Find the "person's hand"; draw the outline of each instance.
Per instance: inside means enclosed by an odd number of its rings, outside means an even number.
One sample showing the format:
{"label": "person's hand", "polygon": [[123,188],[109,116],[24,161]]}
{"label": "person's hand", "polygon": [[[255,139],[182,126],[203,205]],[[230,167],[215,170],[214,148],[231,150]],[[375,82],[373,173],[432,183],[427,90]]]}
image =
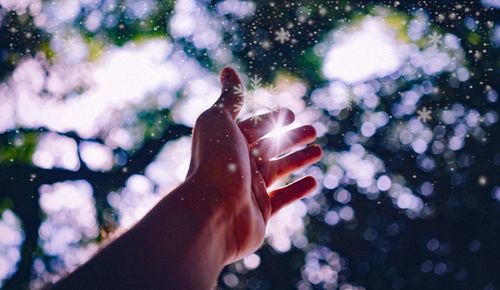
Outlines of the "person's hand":
{"label": "person's hand", "polygon": [[249,120],[237,123],[235,121],[243,100],[233,89],[241,83],[233,69],[225,68],[221,75],[223,90],[221,96],[215,105],[200,115],[194,127],[191,164],[185,181],[168,194],[135,225],[103,249],[91,259],[52,288],[61,289],[212,289],[223,266],[244,257],[257,249],[263,242],[266,224],[271,216],[284,206],[306,195],[316,187],[316,180],[308,176],[284,187],[268,192],[268,187],[277,180],[286,176],[292,172],[317,161],[321,158],[322,152],[319,146],[310,146],[277,159],[274,158],[314,141],[317,132],[310,125],[291,130],[278,138],[261,138],[276,127],[292,123],[295,115],[289,110],[281,110],[262,115],[260,121]]}
{"label": "person's hand", "polygon": [[221,72],[222,93],[219,99],[214,105],[199,116],[193,130],[192,157],[186,181],[191,182],[200,188],[201,193],[206,195],[203,200],[213,203],[216,211],[222,211],[224,218],[221,222],[225,229],[226,245],[225,262],[229,263],[244,257],[257,249],[263,242],[266,224],[271,216],[284,206],[310,193],[317,186],[314,177],[307,176],[284,187],[268,192],[267,188],[276,181],[301,168],[320,160],[323,152],[319,146],[313,145],[280,158],[275,158],[316,140],[316,133],[312,125],[304,126],[291,130],[277,138],[261,138],[278,126],[288,125],[294,121],[294,113],[287,109],[282,109],[262,115],[259,121],[252,119],[246,120],[239,123],[235,121],[243,102],[242,96],[236,93],[234,89],[242,83],[236,73],[232,68],[226,68]]}

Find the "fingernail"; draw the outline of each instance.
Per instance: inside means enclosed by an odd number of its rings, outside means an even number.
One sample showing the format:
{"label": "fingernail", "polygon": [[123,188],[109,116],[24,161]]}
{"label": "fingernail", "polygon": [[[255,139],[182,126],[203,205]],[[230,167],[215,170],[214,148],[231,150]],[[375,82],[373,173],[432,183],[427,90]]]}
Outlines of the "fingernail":
{"label": "fingernail", "polygon": [[310,156],[321,156],[322,154],[322,149],[319,145],[315,144],[311,144],[313,145],[308,146],[307,151],[308,154],[310,154]]}

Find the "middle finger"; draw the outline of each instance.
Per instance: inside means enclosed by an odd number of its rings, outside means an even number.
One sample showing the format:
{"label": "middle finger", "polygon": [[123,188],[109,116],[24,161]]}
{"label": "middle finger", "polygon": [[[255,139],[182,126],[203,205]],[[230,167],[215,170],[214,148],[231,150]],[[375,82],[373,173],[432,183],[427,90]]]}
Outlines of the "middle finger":
{"label": "middle finger", "polygon": [[260,166],[272,158],[278,156],[291,150],[296,147],[308,144],[312,142],[316,139],[316,130],[310,125],[306,125],[289,131],[278,137],[269,137],[258,140],[250,145],[251,154],[255,159],[257,166]]}

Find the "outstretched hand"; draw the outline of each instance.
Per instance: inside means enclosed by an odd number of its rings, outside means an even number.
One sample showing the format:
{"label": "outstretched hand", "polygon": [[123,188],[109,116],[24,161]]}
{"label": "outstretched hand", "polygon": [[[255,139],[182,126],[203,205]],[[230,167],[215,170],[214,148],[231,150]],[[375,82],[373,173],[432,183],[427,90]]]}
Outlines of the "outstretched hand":
{"label": "outstretched hand", "polygon": [[70,275],[55,285],[55,289],[212,289],[223,266],[247,255],[256,250],[263,242],[266,224],[271,216],[284,206],[306,195],[316,187],[316,180],[309,176],[276,190],[267,191],[271,184],[297,170],[319,160],[323,154],[319,146],[310,146],[280,158],[275,158],[314,141],[317,134],[312,126],[304,126],[291,130],[277,138],[263,136],[277,127],[294,122],[294,114],[289,110],[283,109],[260,116],[259,121],[247,120],[239,123],[235,121],[244,99],[233,90],[242,83],[233,69],[227,68],[221,73],[222,93],[216,104],[200,115],[194,127],[191,164],[185,181],[165,197],[133,227],[111,243]]}
{"label": "outstretched hand", "polygon": [[212,190],[207,190],[216,204],[217,210],[225,211],[226,221],[226,251],[225,261],[229,263],[246,256],[260,247],[263,241],[266,225],[270,217],[286,205],[310,193],[317,186],[314,177],[307,176],[284,187],[269,191],[267,190],[273,183],[306,166],[319,161],[322,155],[322,149],[315,144],[280,158],[275,158],[316,140],[316,133],[313,127],[308,125],[293,129],[277,137],[264,137],[267,133],[279,127],[291,124],[295,118],[293,112],[287,109],[282,109],[265,114],[256,119],[250,119],[237,123],[236,118],[243,103],[243,97],[235,92],[234,88],[242,84],[234,69],[226,68],[221,72],[222,94],[214,105],[200,115],[195,124],[193,134],[192,157],[187,179]]}

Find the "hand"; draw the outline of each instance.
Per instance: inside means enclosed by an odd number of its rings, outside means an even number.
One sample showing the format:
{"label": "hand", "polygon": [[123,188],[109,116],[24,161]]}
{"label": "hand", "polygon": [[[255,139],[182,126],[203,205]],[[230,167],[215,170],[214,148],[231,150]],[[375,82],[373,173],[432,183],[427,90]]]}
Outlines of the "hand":
{"label": "hand", "polygon": [[103,249],[86,263],[56,285],[53,289],[164,289],[168,285],[168,289],[212,289],[223,266],[247,255],[256,250],[263,242],[266,225],[270,217],[287,204],[306,195],[316,187],[316,181],[310,176],[301,179],[285,187],[268,192],[267,188],[274,182],[296,170],[319,160],[322,154],[320,146],[311,146],[277,159],[272,159],[315,140],[316,134],[312,126],[305,126],[289,131],[279,139],[261,137],[276,127],[292,123],[295,115],[289,110],[281,110],[263,115],[257,124],[250,120],[236,123],[235,119],[239,112],[236,105],[243,101],[240,96],[234,93],[234,87],[242,84],[233,69],[225,68],[220,76],[224,90],[215,105],[200,115],[194,127],[192,157],[186,181],[163,198],[146,216],[130,229]]}
{"label": "hand", "polygon": [[218,101],[210,108],[199,116],[193,130],[192,157],[187,179],[200,187],[200,191],[207,195],[205,201],[213,203],[216,211],[222,211],[224,215],[223,227],[225,227],[226,243],[225,262],[230,263],[246,256],[259,248],[263,241],[267,222],[271,216],[284,206],[310,193],[317,186],[314,177],[308,176],[284,187],[268,192],[268,187],[276,181],[301,168],[320,160],[323,152],[319,146],[313,145],[278,159],[271,159],[312,142],[316,139],[316,133],[313,127],[309,125],[290,130],[279,138],[261,138],[267,133],[279,126],[288,125],[294,121],[294,113],[287,109],[282,109],[262,115],[258,123],[251,119],[239,123],[235,121],[244,98],[234,92],[234,88],[242,84],[236,73],[232,68],[226,68],[221,72],[222,93]]}

